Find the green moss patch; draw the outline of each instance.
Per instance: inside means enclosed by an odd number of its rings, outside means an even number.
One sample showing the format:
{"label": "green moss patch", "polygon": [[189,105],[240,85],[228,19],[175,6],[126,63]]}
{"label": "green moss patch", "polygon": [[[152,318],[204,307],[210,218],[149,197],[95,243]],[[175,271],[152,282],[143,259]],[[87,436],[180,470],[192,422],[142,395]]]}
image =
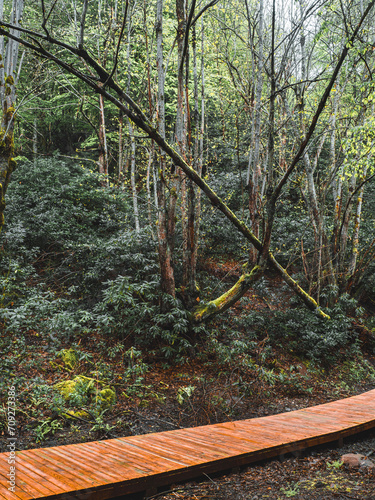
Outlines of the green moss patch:
{"label": "green moss patch", "polygon": [[54,385],[54,389],[58,391],[63,397],[67,403],[77,406],[82,406],[91,404],[92,402],[96,402],[96,405],[101,411],[109,409],[112,407],[116,400],[116,393],[112,388],[105,386],[105,382],[81,375],[79,375],[70,380],[60,382]]}
{"label": "green moss patch", "polygon": [[78,359],[78,355],[74,349],[70,348],[69,350],[65,349],[59,352],[58,355],[62,360],[66,369],[70,371],[74,370],[77,366],[79,361]]}

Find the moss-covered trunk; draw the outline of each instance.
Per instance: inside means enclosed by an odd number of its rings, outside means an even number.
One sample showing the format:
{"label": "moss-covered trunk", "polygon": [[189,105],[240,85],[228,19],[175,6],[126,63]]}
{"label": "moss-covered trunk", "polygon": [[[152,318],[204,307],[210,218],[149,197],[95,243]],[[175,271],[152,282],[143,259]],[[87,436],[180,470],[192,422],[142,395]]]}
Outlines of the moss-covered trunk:
{"label": "moss-covered trunk", "polygon": [[193,318],[194,322],[201,322],[206,320],[229,309],[233,305],[244,296],[244,295],[252,285],[254,283],[263,275],[264,267],[256,265],[249,273],[244,273],[231,289],[216,299],[205,304],[199,305],[193,312]]}
{"label": "moss-covered trunk", "polygon": [[2,119],[0,131],[0,232],[4,224],[5,196],[9,182],[10,176],[16,165],[14,158],[13,160],[14,148],[14,143],[13,134],[14,128],[15,110],[11,101],[12,88],[14,84],[14,81],[12,77],[7,77],[5,81],[5,97],[2,106]]}
{"label": "moss-covered trunk", "polygon": [[[11,37],[13,36],[18,37],[20,33],[17,28],[20,26],[24,7],[24,0],[13,0],[9,15],[12,26],[9,31],[11,36],[8,37],[0,36],[0,94],[1,112],[0,143],[0,232],[4,224],[5,196],[10,179],[11,174],[17,164],[13,158],[14,152],[14,140],[13,136],[15,119],[16,83],[22,64],[23,54],[19,61],[19,41]],[[4,1],[0,0],[0,19],[4,22]]]}

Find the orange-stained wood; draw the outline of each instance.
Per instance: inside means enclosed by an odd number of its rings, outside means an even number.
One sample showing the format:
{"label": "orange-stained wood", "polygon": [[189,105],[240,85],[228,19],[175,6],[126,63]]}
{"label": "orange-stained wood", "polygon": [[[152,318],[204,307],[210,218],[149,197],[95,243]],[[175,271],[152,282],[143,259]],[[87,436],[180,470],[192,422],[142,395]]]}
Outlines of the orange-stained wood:
{"label": "orange-stained wood", "polygon": [[9,468],[7,452],[0,454],[0,500],[28,500],[42,498],[49,500],[70,500],[77,499],[104,500],[127,494],[146,490],[152,487],[164,486],[176,481],[186,480],[211,472],[219,471],[333,441],[375,427],[375,390],[354,397],[313,407],[265,417],[178,430],[94,442],[31,450],[18,451],[16,467],[16,492],[10,492],[8,478]]}
{"label": "orange-stained wood", "polygon": [[151,443],[141,439],[139,442],[126,442],[125,440],[120,444],[111,440],[105,446],[118,453],[124,452],[130,459],[134,463],[143,467],[146,465],[154,471],[158,470],[161,464],[168,470],[180,467],[184,467],[195,464],[195,460],[184,457],[183,460],[180,453],[177,461],[176,456],[176,447],[173,452],[169,453],[168,448],[162,449],[161,453],[156,441],[152,441]]}

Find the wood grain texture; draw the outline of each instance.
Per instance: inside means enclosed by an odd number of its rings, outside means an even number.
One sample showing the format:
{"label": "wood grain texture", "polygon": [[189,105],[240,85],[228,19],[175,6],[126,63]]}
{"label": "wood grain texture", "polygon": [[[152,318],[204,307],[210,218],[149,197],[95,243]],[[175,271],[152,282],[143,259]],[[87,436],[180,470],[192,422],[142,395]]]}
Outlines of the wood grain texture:
{"label": "wood grain texture", "polygon": [[177,481],[187,480],[211,472],[215,472],[300,450],[316,445],[330,442],[375,427],[375,389],[361,395],[313,407],[265,417],[178,430],[94,442],[31,450],[18,451],[16,469],[16,492],[9,491],[9,466],[7,453],[0,454],[0,500],[26,500],[42,498],[49,500],[104,500],[121,495],[143,491]]}

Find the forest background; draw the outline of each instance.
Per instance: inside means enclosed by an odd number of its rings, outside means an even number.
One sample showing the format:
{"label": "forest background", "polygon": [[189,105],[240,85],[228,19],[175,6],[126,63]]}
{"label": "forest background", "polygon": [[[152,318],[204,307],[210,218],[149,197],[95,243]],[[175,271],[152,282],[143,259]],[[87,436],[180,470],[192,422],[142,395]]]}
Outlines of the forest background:
{"label": "forest background", "polygon": [[85,440],[98,436],[142,431],[130,413],[144,409],[162,426],[162,420],[149,412],[166,412],[169,424],[190,425],[252,415],[274,395],[335,398],[374,383],[374,174],[374,2],[302,1],[143,1],[111,0],[66,2],[0,1],[0,30],[2,127],[0,131],[1,237],[1,384],[4,390],[11,379],[22,397],[19,413],[25,448],[43,442]]}

